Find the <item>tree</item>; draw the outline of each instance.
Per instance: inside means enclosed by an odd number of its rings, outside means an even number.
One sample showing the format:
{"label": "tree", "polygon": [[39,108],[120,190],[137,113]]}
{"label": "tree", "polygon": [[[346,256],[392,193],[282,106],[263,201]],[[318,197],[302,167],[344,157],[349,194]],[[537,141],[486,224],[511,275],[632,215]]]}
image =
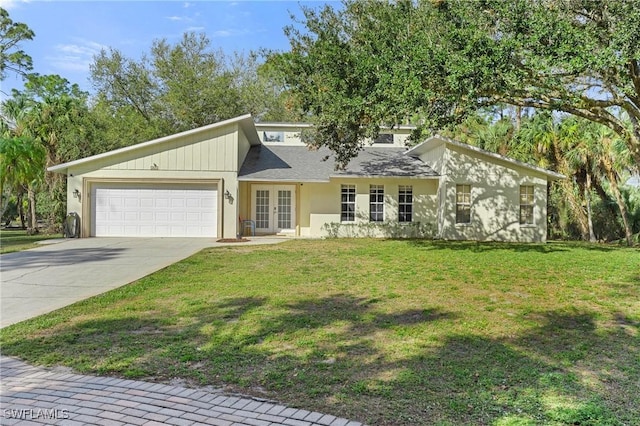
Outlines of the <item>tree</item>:
{"label": "tree", "polygon": [[383,2],[347,0],[340,11],[327,6],[318,10],[305,7],[303,27],[292,25],[285,29],[291,44],[291,51],[273,55],[271,59],[284,71],[287,83],[303,113],[309,115],[316,125],[306,139],[311,145],[326,145],[336,152],[337,159],[344,164],[362,148],[363,138],[377,133],[381,124],[401,123],[416,113],[423,119],[414,137],[455,125],[479,108],[500,103],[564,112],[604,125],[614,131],[627,146],[636,163],[640,165],[640,8],[635,0],[594,1],[590,0],[507,1],[499,0],[466,1],[460,0]]}
{"label": "tree", "polygon": [[[27,228],[29,234],[37,232],[36,202],[36,194],[38,186],[42,183],[44,174],[44,151],[42,147],[35,139],[26,136],[9,138],[2,136],[0,140],[0,168],[3,172],[0,178],[0,194],[8,199],[8,195],[12,193],[18,197],[19,208],[21,208],[22,194],[27,193],[29,209]],[[7,206],[3,204],[3,214]]]}
{"label": "tree", "polygon": [[[65,211],[66,181],[62,175],[45,172],[46,167],[77,158],[83,155],[92,153],[90,141],[95,139],[90,135],[91,126],[87,118],[87,94],[81,91],[77,85],[70,84],[66,79],[56,75],[42,76],[34,74],[28,76],[23,91],[14,90],[11,98],[2,103],[2,124],[4,137],[10,139],[31,140],[30,146],[37,145],[38,149],[31,147],[28,151],[22,150],[22,154],[27,155],[26,160],[38,165],[40,172],[40,178],[46,189],[43,205],[50,206],[47,213],[50,225],[63,222]],[[35,190],[39,187],[34,186],[28,196],[33,198],[32,207],[35,218]]]}
{"label": "tree", "polygon": [[[91,69],[91,77],[97,93],[96,110],[105,126],[104,130],[118,138],[121,146],[201,126],[240,115],[250,113],[259,118],[283,119],[282,99],[276,73],[261,64],[255,54],[240,54],[228,55],[219,50],[212,49],[210,41],[202,34],[186,33],[178,43],[172,45],[165,39],[154,41],[149,53],[138,60],[127,58],[115,49],[104,50],[96,57]],[[122,133],[121,122],[132,123]],[[109,129],[115,125],[121,136]]]}
{"label": "tree", "polygon": [[[555,115],[548,111],[544,111],[518,118],[518,114],[498,106],[472,115],[446,135],[478,147],[503,154],[531,164],[559,171],[569,178],[553,183],[550,189],[549,206],[552,221],[550,230],[561,228],[563,236],[570,236],[575,233],[567,228],[570,223],[576,224],[580,232],[580,237],[586,240],[617,238],[623,233],[628,244],[632,245],[633,227],[628,203],[621,188],[621,174],[631,167],[629,152],[624,143],[608,128],[581,118]],[[598,211],[605,214],[594,214],[594,200]],[[518,131],[518,120],[521,124]]]}
{"label": "tree", "polygon": [[15,23],[10,19],[8,11],[0,7],[0,81],[5,79],[7,70],[23,75],[32,69],[32,58],[23,51],[18,48],[21,41],[28,40],[32,40],[34,36],[34,32],[24,23]]}

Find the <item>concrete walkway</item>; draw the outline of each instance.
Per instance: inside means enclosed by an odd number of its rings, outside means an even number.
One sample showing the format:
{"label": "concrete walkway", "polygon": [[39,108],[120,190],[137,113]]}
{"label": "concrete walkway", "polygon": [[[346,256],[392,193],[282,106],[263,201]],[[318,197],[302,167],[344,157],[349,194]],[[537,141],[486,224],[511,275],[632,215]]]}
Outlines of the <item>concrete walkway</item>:
{"label": "concrete walkway", "polygon": [[361,423],[321,413],[287,407],[260,399],[244,398],[195,389],[122,379],[71,374],[64,369],[47,369],[30,366],[16,359],[2,356],[0,360],[0,425],[37,425],[44,424],[67,425],[103,425],[108,426],[131,425],[141,425],[148,426],[163,425],[270,426],[279,425],[298,426],[362,426]]}
{"label": "concrete walkway", "polygon": [[192,255],[204,248],[231,245],[273,244],[287,239],[271,237],[251,237],[249,242],[239,243],[218,243],[208,238],[91,238],[58,240],[58,244],[48,244],[34,249],[0,255],[0,328],[43,314],[132,282]]}

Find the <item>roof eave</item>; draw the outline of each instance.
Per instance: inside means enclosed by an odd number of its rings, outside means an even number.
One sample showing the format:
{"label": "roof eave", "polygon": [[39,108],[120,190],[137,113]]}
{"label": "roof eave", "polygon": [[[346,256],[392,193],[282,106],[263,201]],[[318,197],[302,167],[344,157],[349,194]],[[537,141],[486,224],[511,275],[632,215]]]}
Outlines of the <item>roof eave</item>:
{"label": "roof eave", "polygon": [[238,123],[247,136],[251,145],[258,145],[260,142],[254,127],[251,133],[249,125],[253,126],[253,119],[250,113],[230,119],[225,120],[205,126],[166,136],[149,141],[136,144],[114,150],[50,167],[46,170],[57,173],[65,173],[71,167],[91,162],[112,156],[167,142],[178,138],[195,134],[232,124]]}
{"label": "roof eave", "polygon": [[453,139],[436,134],[436,135],[430,137],[423,142],[405,152],[406,155],[418,155],[422,153],[427,149],[439,144],[448,144],[477,153],[524,168],[543,174],[552,180],[562,180],[567,178],[567,177],[559,173],[533,165],[508,157],[467,144],[457,141]]}
{"label": "roof eave", "polygon": [[380,179],[384,178],[395,179],[438,179],[441,177],[438,175],[389,175],[353,174],[331,174],[329,178],[352,178],[375,179]]}
{"label": "roof eave", "polygon": [[329,183],[329,179],[323,179],[319,178],[317,179],[297,178],[257,178],[249,176],[245,176],[241,177],[238,177],[238,181],[247,182],[277,182],[300,183]]}

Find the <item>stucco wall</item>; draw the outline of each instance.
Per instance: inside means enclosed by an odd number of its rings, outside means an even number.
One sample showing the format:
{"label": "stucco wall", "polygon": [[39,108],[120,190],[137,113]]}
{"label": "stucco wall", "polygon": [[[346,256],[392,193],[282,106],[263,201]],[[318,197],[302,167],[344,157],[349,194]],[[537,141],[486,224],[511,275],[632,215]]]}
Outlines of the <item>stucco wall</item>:
{"label": "stucco wall", "polygon": [[[445,239],[454,239],[541,242],[546,240],[546,213],[547,181],[544,175],[513,165],[480,158],[458,147],[447,145],[447,161],[443,170],[441,206],[442,212],[440,236]],[[456,224],[456,184],[471,184],[471,222],[467,224]],[[520,225],[519,220],[520,197],[520,185],[530,185],[534,187],[534,225]]]}
{"label": "stucco wall", "polygon": [[332,179],[330,183],[306,183],[300,187],[300,236],[323,237],[329,233],[322,227],[326,224],[341,222],[340,214],[341,204],[341,185],[356,185],[356,216],[355,225],[365,225],[369,223],[369,192],[371,184],[384,185],[384,214],[385,222],[398,222],[398,185],[411,185],[413,190],[413,222],[419,222],[435,229],[436,225],[437,197],[437,180],[411,179]]}

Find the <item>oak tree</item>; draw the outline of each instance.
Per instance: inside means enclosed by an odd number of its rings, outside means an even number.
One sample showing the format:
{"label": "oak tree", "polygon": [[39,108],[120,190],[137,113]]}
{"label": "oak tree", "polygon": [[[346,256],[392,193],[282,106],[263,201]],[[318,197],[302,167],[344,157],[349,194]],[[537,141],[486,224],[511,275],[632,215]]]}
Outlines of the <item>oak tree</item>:
{"label": "oak tree", "polygon": [[338,10],[326,5],[322,9],[304,8],[304,20],[286,28],[292,50],[271,57],[285,73],[287,83],[299,107],[316,125],[306,138],[310,144],[329,146],[342,164],[357,153],[365,138],[376,134],[381,124],[389,125],[418,118],[420,124],[413,138],[455,125],[479,108],[501,103],[568,113],[608,127],[626,143],[636,163],[640,165],[640,9],[636,0],[512,0],[432,0],[384,2],[364,0],[346,0]]}

